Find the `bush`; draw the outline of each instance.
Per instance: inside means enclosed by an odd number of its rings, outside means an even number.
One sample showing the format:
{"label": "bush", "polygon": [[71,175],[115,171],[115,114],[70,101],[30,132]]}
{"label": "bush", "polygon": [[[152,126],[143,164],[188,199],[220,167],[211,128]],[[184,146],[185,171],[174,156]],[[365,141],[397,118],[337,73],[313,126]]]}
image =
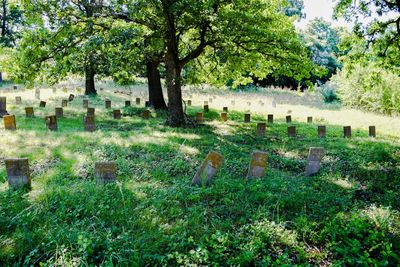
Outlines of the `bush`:
{"label": "bush", "polygon": [[326,83],[328,84],[324,84],[321,88],[320,91],[323,97],[325,103],[331,103],[338,100],[338,97],[336,92],[336,88],[330,83]]}

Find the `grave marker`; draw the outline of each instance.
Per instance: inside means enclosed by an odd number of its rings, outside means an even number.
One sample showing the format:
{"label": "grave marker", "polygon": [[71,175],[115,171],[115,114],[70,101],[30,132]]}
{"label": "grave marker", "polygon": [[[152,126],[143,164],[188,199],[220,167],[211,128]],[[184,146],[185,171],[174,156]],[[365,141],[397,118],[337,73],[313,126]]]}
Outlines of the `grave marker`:
{"label": "grave marker", "polygon": [[126,102],[125,100],[125,107],[130,107],[131,105],[131,101],[127,100]]}
{"label": "grave marker", "polygon": [[45,121],[47,128],[51,131],[57,131],[58,128],[57,123],[57,117],[54,115],[50,115],[52,116],[47,116],[45,117]]}
{"label": "grave marker", "polygon": [[199,112],[197,113],[196,114],[196,121],[197,123],[201,123],[204,122],[203,113]]}
{"label": "grave marker", "polygon": [[150,117],[150,111],[148,110],[143,110],[142,113],[142,118],[146,120],[148,120]]}
{"label": "grave marker", "polygon": [[261,137],[265,136],[266,127],[266,123],[262,122],[264,123],[258,123],[257,126],[257,136]]}
{"label": "grave marker", "polygon": [[46,102],[44,101],[40,101],[39,107],[42,108],[46,107]]}
{"label": "grave marker", "polygon": [[26,107],[25,109],[25,113],[27,118],[31,118],[34,117],[34,111],[33,107]]}
{"label": "grave marker", "polygon": [[76,95],[70,94],[68,100],[70,102],[72,102],[74,100],[75,96]]}
{"label": "grave marker", "polygon": [[18,87],[14,85],[13,88],[14,90],[18,90]]}
{"label": "grave marker", "polygon": [[352,134],[351,133],[351,126],[346,126],[342,129],[344,129],[344,137],[346,138],[350,138]]}
{"label": "grave marker", "polygon": [[208,105],[208,101],[204,101],[204,105]]}
{"label": "grave marker", "polygon": [[95,114],[95,108],[87,108],[87,116],[94,116]]}
{"label": "grave marker", "polygon": [[8,181],[10,187],[15,189],[19,188],[24,187],[30,188],[31,184],[31,180],[29,167],[29,163],[28,159],[24,158],[20,158],[22,159],[6,159],[5,162]]}
{"label": "grave marker", "polygon": [[273,114],[268,114],[268,123],[272,124],[274,122],[274,118]]}
{"label": "grave marker", "polygon": [[6,115],[3,117],[4,123],[4,128],[7,130],[16,130],[16,122],[15,115]]}
{"label": "grave marker", "polygon": [[68,100],[64,99],[62,101],[62,105],[61,105],[63,108],[68,106]]}
{"label": "grave marker", "polygon": [[200,167],[192,180],[192,185],[209,185],[214,177],[217,171],[222,165],[224,161],[224,160],[223,156],[218,153],[214,151],[211,151],[207,156]]}
{"label": "grave marker", "polygon": [[116,178],[116,170],[117,172],[116,163],[114,162],[96,162],[95,165],[95,178],[97,182],[102,183],[106,183],[115,182]]}
{"label": "grave marker", "polygon": [[114,109],[113,114],[114,119],[119,119],[117,120],[121,119],[121,111],[119,110],[115,110]]}
{"label": "grave marker", "polygon": [[306,176],[311,176],[319,172],[319,171],[321,167],[321,162],[324,155],[324,148],[318,147],[311,147],[309,151],[308,162],[305,173]]}
{"label": "grave marker", "polygon": [[7,105],[6,104],[7,100],[6,97],[0,97],[0,117],[4,117],[2,116],[7,115],[9,114],[6,109]]}
{"label": "grave marker", "polygon": [[187,103],[188,106],[192,106],[192,101],[190,100],[188,100]]}
{"label": "grave marker", "polygon": [[36,88],[38,89],[35,89],[35,98],[38,100],[40,100],[40,94],[41,96],[40,91],[40,89]]}
{"label": "grave marker", "polygon": [[376,137],[376,127],[374,126],[369,126],[369,136],[372,137]]}
{"label": "grave marker", "polygon": [[289,126],[288,129],[288,137],[296,137],[296,127],[294,126]]}
{"label": "grave marker", "polygon": [[96,131],[95,130],[95,118],[94,116],[86,115],[84,118],[84,127],[85,131],[90,132]]}
{"label": "grave marker", "polygon": [[249,169],[247,176],[248,179],[257,178],[262,178],[264,177],[266,172],[267,158],[267,153],[265,152],[260,151],[256,151],[252,153],[252,157],[250,162]]}
{"label": "grave marker", "polygon": [[251,114],[250,113],[246,113],[245,115],[244,113],[244,122],[246,123],[250,123],[251,119]]}
{"label": "grave marker", "polygon": [[326,126],[318,126],[318,136],[321,138],[325,138],[326,136]]}
{"label": "grave marker", "polygon": [[289,116],[286,116],[286,123],[291,123],[292,122],[292,118],[291,115],[287,115]]}
{"label": "grave marker", "polygon": [[211,98],[209,98],[209,103],[213,103],[213,99]]}
{"label": "grave marker", "polygon": [[136,98],[136,105],[140,105],[140,100],[141,102],[140,98]]}
{"label": "grave marker", "polygon": [[313,117],[309,116],[308,118],[307,116],[307,123],[311,123],[309,124],[313,123]]}
{"label": "grave marker", "polygon": [[209,112],[209,106],[208,105],[204,105],[204,112]]}
{"label": "grave marker", "polygon": [[62,118],[63,116],[63,108],[58,107],[56,108],[55,109],[55,114],[57,118]]}
{"label": "grave marker", "polygon": [[228,119],[227,114],[228,113],[224,112],[220,114],[221,120],[221,121],[226,122]]}
{"label": "grave marker", "polygon": [[111,100],[107,99],[105,101],[105,107],[106,109],[110,109],[111,107]]}
{"label": "grave marker", "polygon": [[83,99],[83,108],[87,109],[89,106],[89,100],[87,99]]}
{"label": "grave marker", "polygon": [[150,101],[145,101],[145,107],[150,107]]}
{"label": "grave marker", "polygon": [[16,96],[15,99],[15,103],[18,105],[22,104],[22,100],[21,96]]}
{"label": "grave marker", "polygon": [[223,107],[223,112],[229,113],[228,112],[228,107]]}

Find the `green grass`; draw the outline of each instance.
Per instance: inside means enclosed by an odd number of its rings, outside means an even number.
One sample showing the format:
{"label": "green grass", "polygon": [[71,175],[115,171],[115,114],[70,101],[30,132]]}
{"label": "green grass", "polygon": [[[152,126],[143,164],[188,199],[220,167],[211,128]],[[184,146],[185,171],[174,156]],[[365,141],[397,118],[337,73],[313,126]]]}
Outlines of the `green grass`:
{"label": "green grass", "polygon": [[[91,105],[96,107],[97,132],[84,133],[82,97],[78,97],[64,112],[65,118],[59,120],[59,132],[48,132],[45,128],[43,116],[54,112],[54,107],[61,105],[61,97],[52,100],[45,109],[35,108],[36,118],[30,119],[24,118],[23,106],[10,106],[9,111],[17,116],[17,132],[8,132],[1,129],[0,158],[29,157],[33,181],[32,190],[28,192],[8,190],[4,164],[0,168],[0,265],[98,265],[109,266],[200,265],[283,266],[301,265],[392,266],[399,265],[400,237],[400,146],[396,139],[382,134],[375,139],[369,138],[366,131],[355,129],[351,139],[342,139],[342,125],[328,125],[326,139],[317,139],[317,124],[308,124],[294,121],[298,132],[297,138],[287,138],[287,124],[279,117],[273,125],[268,125],[266,136],[262,138],[255,136],[256,120],[266,120],[265,116],[253,114],[253,123],[243,124],[243,112],[230,111],[228,123],[218,122],[219,110],[211,110],[206,116],[206,123],[200,126],[177,129],[165,127],[165,114],[152,113],[153,118],[147,121],[139,117],[142,106],[123,109],[123,120],[113,120],[111,111],[104,110],[103,99],[90,99]],[[210,150],[216,150],[225,157],[225,163],[210,187],[202,188],[191,186],[190,182],[200,164]],[[116,161],[118,168],[118,183],[104,186],[94,183],[94,162],[104,160]],[[269,152],[267,175],[263,179],[245,180],[251,152],[255,149]],[[303,175],[310,146],[323,146],[326,152],[321,173],[309,179]],[[123,107],[124,99],[116,95],[106,95],[113,100],[113,107]],[[192,107],[187,111],[192,118],[200,108]]]}

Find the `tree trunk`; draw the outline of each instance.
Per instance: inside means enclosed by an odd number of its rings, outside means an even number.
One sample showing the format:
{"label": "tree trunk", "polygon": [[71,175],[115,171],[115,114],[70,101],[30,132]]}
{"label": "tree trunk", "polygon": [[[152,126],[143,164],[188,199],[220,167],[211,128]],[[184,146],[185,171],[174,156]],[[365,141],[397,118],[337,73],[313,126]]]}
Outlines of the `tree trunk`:
{"label": "tree trunk", "polygon": [[151,106],[156,109],[163,110],[167,110],[167,106],[164,99],[161,83],[160,77],[160,73],[158,68],[159,64],[158,62],[154,62],[150,61],[146,63],[147,70],[148,88],[149,94],[149,98],[150,106]]}
{"label": "tree trunk", "polygon": [[0,83],[2,83],[3,82],[2,73],[0,70]]}
{"label": "tree trunk", "polygon": [[173,127],[179,127],[185,125],[185,120],[182,103],[181,82],[181,69],[174,56],[174,54],[167,50],[165,61],[166,65],[166,79],[168,94],[168,107],[169,113],[168,120],[168,124]]}
{"label": "tree trunk", "polygon": [[85,74],[85,95],[97,95],[97,92],[95,88],[95,83],[94,79],[95,77],[95,73],[89,69],[86,69]]}

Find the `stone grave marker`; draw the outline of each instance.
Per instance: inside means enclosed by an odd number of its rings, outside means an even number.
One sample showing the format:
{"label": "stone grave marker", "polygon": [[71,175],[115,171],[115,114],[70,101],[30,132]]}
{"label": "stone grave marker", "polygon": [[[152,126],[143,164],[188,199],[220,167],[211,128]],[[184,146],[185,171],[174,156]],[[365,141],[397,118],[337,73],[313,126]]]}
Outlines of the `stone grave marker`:
{"label": "stone grave marker", "polygon": [[36,88],[38,89],[35,89],[35,98],[38,100],[40,100],[40,94],[41,96],[40,89]]}
{"label": "stone grave marker", "polygon": [[192,101],[190,100],[187,101],[187,106],[192,106]]}
{"label": "stone grave marker", "polygon": [[64,99],[62,101],[62,105],[61,105],[63,108],[68,106],[68,100]]}
{"label": "stone grave marker", "polygon": [[228,113],[228,107],[223,107],[223,112]]}
{"label": "stone grave marker", "polygon": [[16,122],[15,115],[6,115],[3,117],[4,123],[4,128],[7,130],[16,130]]}
{"label": "stone grave marker", "polygon": [[257,132],[256,130],[257,136],[261,137],[265,136],[266,128],[266,123],[264,122],[260,123],[262,122],[258,123],[257,124]]}
{"label": "stone grave marker", "polygon": [[87,99],[83,99],[83,108],[87,109],[89,106],[89,100]]}
{"label": "stone grave marker", "polygon": [[245,115],[244,113],[244,122],[246,123],[250,123],[251,119],[251,114],[250,113],[246,113]]}
{"label": "stone grave marker", "polygon": [[260,151],[256,151],[252,153],[251,159],[247,176],[248,179],[257,178],[262,178],[264,177],[266,172],[267,158],[267,153],[265,152]]}
{"label": "stone grave marker", "polygon": [[140,105],[140,101],[141,102],[140,98],[136,98],[136,105]]}
{"label": "stone grave marker", "polygon": [[0,118],[4,116],[9,114],[6,109],[7,107],[6,102],[7,104],[7,100],[6,97],[0,97]]}
{"label": "stone grave marker", "polygon": [[198,170],[192,180],[192,185],[209,185],[212,181],[217,171],[222,165],[224,161],[224,160],[223,156],[218,153],[214,151],[211,151],[207,156]]}
{"label": "stone grave marker", "polygon": [[72,102],[74,100],[75,96],[76,95],[70,94],[68,100],[70,102]]}
{"label": "stone grave marker", "polygon": [[107,99],[105,101],[105,107],[106,109],[110,109],[111,107],[111,100]]}
{"label": "stone grave marker", "polygon": [[46,102],[44,101],[40,101],[39,107],[42,108],[46,107]]}
{"label": "stone grave marker", "polygon": [[308,162],[306,168],[305,175],[307,176],[311,176],[319,172],[319,171],[321,167],[321,162],[325,152],[324,153],[324,148],[320,147],[311,147],[309,151]]}
{"label": "stone grave marker", "polygon": [[291,115],[287,115],[289,116],[286,116],[286,123],[291,123],[292,122],[292,118]]}
{"label": "stone grave marker", "polygon": [[344,137],[346,138],[350,138],[352,135],[351,130],[351,126],[344,126]]}
{"label": "stone grave marker", "polygon": [[311,123],[309,124],[313,123],[313,117],[309,116],[308,118],[307,116],[307,123]]}
{"label": "stone grave marker", "polygon": [[131,105],[131,101],[127,100],[125,102],[125,107],[130,107]]}
{"label": "stone grave marker", "polygon": [[15,84],[13,87],[14,90],[18,90],[18,88]]}
{"label": "stone grave marker", "polygon": [[94,116],[95,114],[95,108],[87,108],[87,116]]}
{"label": "stone grave marker", "polygon": [[57,123],[57,117],[54,115],[50,115],[52,116],[47,116],[45,117],[45,121],[47,128],[51,131],[57,131],[58,128]]}
{"label": "stone grave marker", "polygon": [[115,182],[116,180],[116,174],[117,170],[115,162],[96,162],[95,165],[95,178],[97,182],[102,183],[108,183]]}
{"label": "stone grave marker", "polygon": [[142,118],[146,120],[148,120],[150,117],[150,111],[148,110],[143,110],[142,113]]}
{"label": "stone grave marker", "polygon": [[322,138],[326,137],[326,126],[318,126],[318,135],[321,139]]}
{"label": "stone grave marker", "polygon": [[96,130],[95,125],[95,118],[94,116],[86,115],[84,118],[84,127],[85,131],[90,132],[92,132]]}
{"label": "stone grave marker", "polygon": [[272,124],[274,122],[274,118],[273,114],[268,114],[268,123]]}
{"label": "stone grave marker", "polygon": [[296,137],[296,127],[294,126],[289,126],[288,129],[288,137]]}
{"label": "stone grave marker", "polygon": [[8,182],[10,187],[14,189],[16,189],[24,187],[30,188],[31,184],[31,180],[29,166],[29,162],[27,158],[22,158],[20,159],[5,159],[5,163],[7,175]]}
{"label": "stone grave marker", "polygon": [[121,119],[121,111],[119,110],[115,110],[114,109],[113,114],[114,119],[119,119],[117,120]]}
{"label": "stone grave marker", "polygon": [[34,111],[33,107],[26,107],[25,109],[25,113],[27,118],[31,118],[34,117]]}
{"label": "stone grave marker", "polygon": [[221,121],[226,122],[228,120],[227,113],[226,112],[222,112],[220,115],[221,119]]}
{"label": "stone grave marker", "polygon": [[197,114],[196,112],[196,121],[197,123],[201,123],[205,121],[204,120],[203,113],[202,112],[198,112]]}
{"label": "stone grave marker", "polygon": [[208,105],[208,101],[204,101],[204,105]]}
{"label": "stone grave marker", "polygon": [[57,118],[62,118],[63,116],[63,108],[59,107],[56,107],[55,110],[55,114]]}
{"label": "stone grave marker", "polygon": [[16,96],[15,99],[15,103],[18,105],[22,104],[22,100],[21,96]]}
{"label": "stone grave marker", "polygon": [[145,107],[150,107],[150,101],[145,101]]}
{"label": "stone grave marker", "polygon": [[204,112],[209,112],[209,106],[208,105],[204,105]]}
{"label": "stone grave marker", "polygon": [[376,137],[376,127],[374,126],[369,126],[369,136],[372,137]]}

